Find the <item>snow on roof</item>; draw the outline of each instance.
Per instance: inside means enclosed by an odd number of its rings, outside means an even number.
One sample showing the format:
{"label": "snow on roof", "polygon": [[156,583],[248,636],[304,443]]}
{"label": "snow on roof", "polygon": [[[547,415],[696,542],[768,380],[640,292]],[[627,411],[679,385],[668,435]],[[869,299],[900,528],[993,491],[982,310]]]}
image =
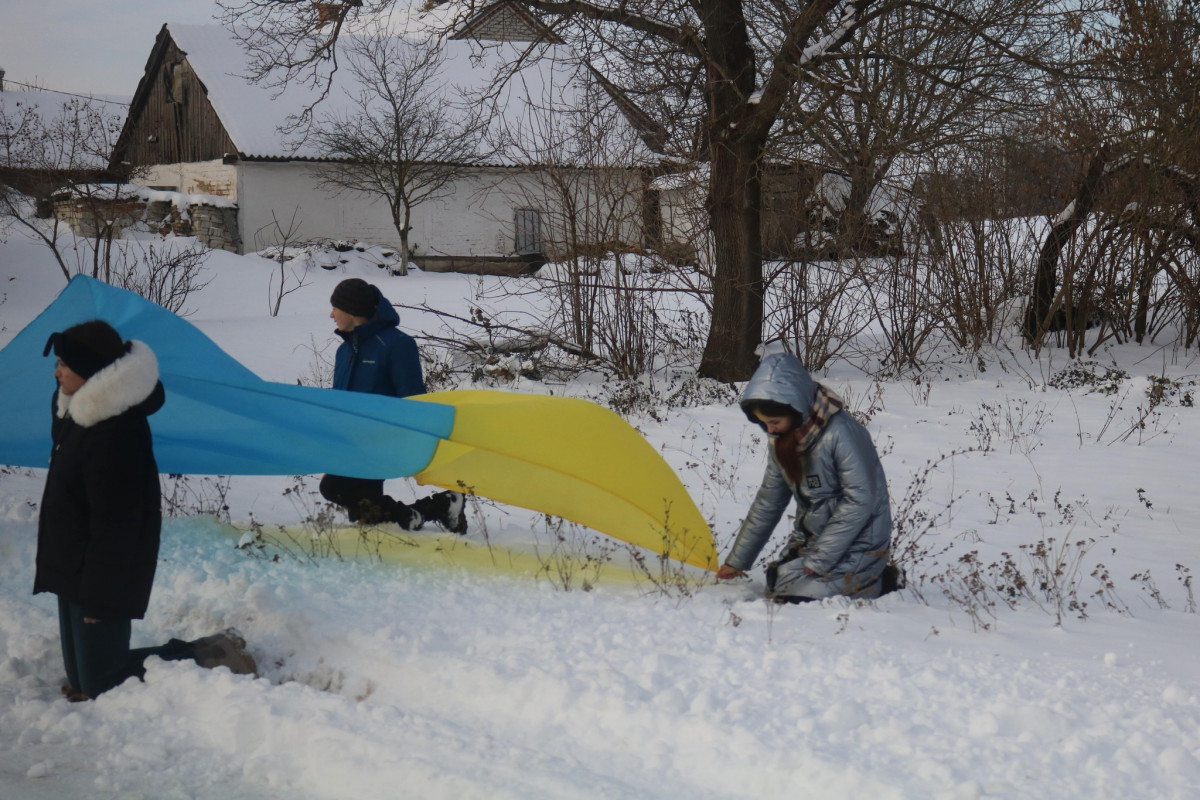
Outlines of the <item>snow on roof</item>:
{"label": "snow on roof", "polygon": [[692,189],[699,187],[706,187],[710,178],[710,169],[708,164],[700,164],[692,168],[677,172],[668,173],[654,178],[649,187],[661,191],[676,191]]}
{"label": "snow on roof", "polygon": [[226,197],[201,193],[184,193],[173,191],[154,189],[143,185],[123,182],[105,182],[101,183],[81,183],[64,186],[55,193],[55,199],[68,198],[113,201],[140,201],[146,203],[162,202],[169,203],[184,212],[191,206],[200,205],[218,208],[236,208],[237,204]]}
{"label": "snow on roof", "polygon": [[[290,121],[318,99],[320,91],[296,82],[282,90],[253,84],[243,77],[248,71],[247,57],[238,42],[222,26],[169,23],[169,33],[208,90],[208,98],[243,158],[322,158],[315,146],[286,133]],[[539,45],[540,57],[528,58],[493,99],[499,114],[492,131],[494,138],[518,141],[524,156],[514,149],[489,159],[489,163],[504,165],[552,160],[556,163],[571,163],[583,157],[578,136],[567,131],[595,82],[568,47],[560,45]],[[460,94],[483,95],[501,69],[519,61],[529,48],[528,43],[488,43],[487,48],[472,40],[445,40],[443,78],[438,88],[448,106],[460,105]],[[589,124],[611,140],[616,132],[620,145],[610,144],[606,163],[630,163],[632,150],[642,161],[649,155],[631,126],[606,95],[606,107]],[[360,88],[344,56],[329,94],[317,108],[317,118],[345,114]],[[553,154],[547,153],[546,142],[552,138],[557,141]]]}
{"label": "snow on roof", "polygon": [[237,204],[227,197],[201,193],[193,193],[189,194],[172,191],[155,189],[135,184],[132,188],[141,200],[149,203],[158,202],[167,202],[184,211],[191,205],[201,205],[219,208],[236,208]]}

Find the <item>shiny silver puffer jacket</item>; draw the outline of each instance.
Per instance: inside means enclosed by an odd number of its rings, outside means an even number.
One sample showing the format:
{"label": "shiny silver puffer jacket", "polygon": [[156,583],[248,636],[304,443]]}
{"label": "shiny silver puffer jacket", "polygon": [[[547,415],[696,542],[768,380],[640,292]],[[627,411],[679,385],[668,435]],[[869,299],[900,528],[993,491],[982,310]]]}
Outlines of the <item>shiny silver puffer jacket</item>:
{"label": "shiny silver puffer jacket", "polygon": [[[725,563],[741,571],[752,567],[793,497],[799,506],[793,529],[774,579],[773,594],[816,599],[837,595],[873,598],[879,595],[879,577],[888,560],[892,527],[887,484],[882,466],[869,434],[845,409],[833,414],[808,451],[802,455],[803,481],[794,485],[778,462],[772,440],[765,475]],[[807,416],[816,396],[816,384],[798,359],[786,353],[768,354],[750,380],[740,402],[750,420],[759,423],[745,406],[751,400],[770,400],[787,405]]]}

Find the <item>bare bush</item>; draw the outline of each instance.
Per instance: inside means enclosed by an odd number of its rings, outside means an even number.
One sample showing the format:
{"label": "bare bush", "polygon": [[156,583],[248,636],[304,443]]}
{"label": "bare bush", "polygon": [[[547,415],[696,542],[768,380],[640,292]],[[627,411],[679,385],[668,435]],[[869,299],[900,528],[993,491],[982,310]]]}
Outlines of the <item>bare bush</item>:
{"label": "bare bush", "polygon": [[184,517],[202,515],[211,516],[227,524],[231,522],[228,495],[231,488],[231,479],[227,476],[202,476],[178,474],[161,475],[163,514],[168,517]]}
{"label": "bare bush", "polygon": [[688,292],[652,257],[613,253],[603,258],[576,257],[537,277],[537,288],[546,297],[549,316],[546,326],[555,341],[566,350],[573,351],[591,367],[600,368],[622,379],[633,379],[662,367],[688,361],[698,347],[695,326],[675,324],[689,313],[680,305]]}
{"label": "bare bush", "polygon": [[918,251],[912,249],[911,254],[860,263],[859,268],[863,275],[864,297],[878,322],[884,345],[880,364],[896,374],[901,374],[905,369],[919,367],[923,361],[927,342],[940,326],[941,320],[927,296],[927,274]]}
{"label": "bare bush", "polygon": [[132,253],[133,243],[128,247],[124,248],[112,273],[111,282],[115,285],[133,292],[180,316],[188,316],[185,306],[189,295],[204,288],[210,281],[202,279],[203,265],[211,252],[195,243],[178,250],[164,244],[156,249],[152,244],[140,248],[134,257]]}
{"label": "bare bush", "polygon": [[926,297],[932,313],[941,319],[943,329],[952,343],[963,352],[977,353],[986,346],[999,343],[1022,300],[1021,294],[1030,281],[1027,255],[1034,231],[1032,221],[1028,219],[1004,220],[962,220],[937,222],[936,246],[932,246],[932,236],[923,250],[927,263]]}
{"label": "bare bush", "polygon": [[1007,442],[1010,453],[1015,452],[1028,456],[1042,444],[1041,432],[1054,418],[1043,402],[1031,402],[1023,398],[1006,397],[1003,403],[981,403],[979,412],[971,421],[969,429],[977,438],[980,450],[987,451],[993,449],[993,440]]}
{"label": "bare bush", "polygon": [[934,561],[949,550],[951,546],[934,544],[927,538],[937,529],[947,524],[952,515],[954,504],[961,499],[962,494],[949,498],[941,508],[931,503],[929,496],[934,475],[943,465],[952,464],[953,459],[974,451],[968,449],[953,451],[929,460],[913,476],[899,502],[893,504],[892,560],[908,575],[907,588],[917,597],[923,599],[922,588],[927,580],[925,563]]}
{"label": "bare bush", "polygon": [[299,237],[300,224],[297,218],[300,210],[297,206],[286,226],[272,213],[272,222],[255,233],[256,241],[266,240],[270,244],[265,248],[260,247],[260,254],[275,261],[278,265],[278,285],[273,277],[268,287],[268,304],[271,317],[275,317],[279,314],[283,298],[306,285],[305,281],[311,262],[306,250],[306,242]]}
{"label": "bare bush", "polygon": [[533,549],[538,563],[537,577],[549,581],[554,587],[563,591],[578,589],[587,592],[593,589],[606,566],[611,562],[616,545],[611,539],[586,532],[581,526],[561,518],[549,515],[542,515],[541,522],[549,536],[550,541],[548,549],[543,549],[540,539]]}
{"label": "bare bush", "polygon": [[764,338],[768,341],[779,339],[790,342],[809,370],[819,371],[833,360],[844,355],[849,344],[871,324],[872,318],[863,305],[861,273],[856,270],[852,261],[840,262],[787,262],[779,264],[768,280]]}

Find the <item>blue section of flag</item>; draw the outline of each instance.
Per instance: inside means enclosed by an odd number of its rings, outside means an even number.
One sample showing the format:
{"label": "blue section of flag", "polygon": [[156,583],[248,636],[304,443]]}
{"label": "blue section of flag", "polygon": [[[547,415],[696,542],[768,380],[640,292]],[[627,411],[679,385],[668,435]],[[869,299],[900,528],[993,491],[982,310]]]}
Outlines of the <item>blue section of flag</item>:
{"label": "blue section of flag", "polygon": [[330,473],[355,477],[386,478],[413,475],[427,466],[440,439],[448,437],[455,421],[453,406],[265,381],[237,362],[188,321],[137,295],[84,276],[75,276],[55,301],[0,352],[0,465],[46,467],[50,453],[51,398],[55,387],[53,357],[41,354],[49,335],[83,321],[102,318],[127,339],[143,340],[156,354],[167,400],[165,406],[150,418],[159,468],[163,473],[244,475],[276,475]]}

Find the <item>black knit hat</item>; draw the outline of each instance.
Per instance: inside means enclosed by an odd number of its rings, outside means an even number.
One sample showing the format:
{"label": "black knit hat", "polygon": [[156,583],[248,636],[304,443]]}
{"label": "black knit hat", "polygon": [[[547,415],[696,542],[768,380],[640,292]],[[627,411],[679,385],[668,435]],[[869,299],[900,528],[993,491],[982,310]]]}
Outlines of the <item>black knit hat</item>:
{"label": "black knit hat", "polygon": [[379,295],[374,286],[359,278],[351,278],[341,281],[335,288],[331,297],[331,305],[340,310],[357,317],[371,318],[375,313],[377,307]]}
{"label": "black knit hat", "polygon": [[45,346],[43,356],[49,355],[52,349],[57,357],[70,369],[85,380],[111,364],[129,351],[130,345],[122,340],[118,332],[107,323],[100,320],[94,320],[78,324],[58,333],[51,334]]}

